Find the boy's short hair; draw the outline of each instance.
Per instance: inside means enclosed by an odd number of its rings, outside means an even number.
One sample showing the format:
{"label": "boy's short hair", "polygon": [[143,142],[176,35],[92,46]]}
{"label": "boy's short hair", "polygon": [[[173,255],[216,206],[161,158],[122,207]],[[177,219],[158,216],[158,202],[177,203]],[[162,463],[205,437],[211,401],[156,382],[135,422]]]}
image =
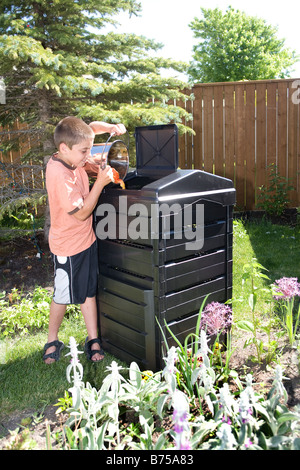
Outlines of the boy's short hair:
{"label": "boy's short hair", "polygon": [[54,142],[58,150],[61,143],[65,143],[71,150],[74,144],[75,145],[79,144],[82,140],[85,140],[90,138],[94,138],[94,133],[90,126],[89,126],[83,121],[79,118],[71,116],[68,116],[60,121],[56,127],[54,134]]}

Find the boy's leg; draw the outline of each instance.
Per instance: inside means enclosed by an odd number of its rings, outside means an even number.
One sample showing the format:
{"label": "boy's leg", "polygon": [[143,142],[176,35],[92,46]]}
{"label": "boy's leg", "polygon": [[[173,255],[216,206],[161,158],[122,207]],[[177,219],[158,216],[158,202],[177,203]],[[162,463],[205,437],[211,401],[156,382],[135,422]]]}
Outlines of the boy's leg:
{"label": "boy's leg", "polygon": [[[88,334],[88,339],[89,341],[98,337],[97,316],[97,312],[96,297],[87,297],[84,303],[80,305],[81,309],[85,322]],[[92,360],[99,361],[103,359],[103,355],[98,354],[94,354]],[[91,346],[91,350],[100,350],[101,349],[99,344],[96,343]]]}
{"label": "boy's leg", "polygon": [[[48,338],[47,343],[53,342],[58,339],[58,332],[66,311],[66,305],[56,303],[52,300],[50,307],[49,325]],[[45,355],[55,351],[55,345],[46,350]],[[56,360],[49,358],[45,359],[45,363],[50,364]]]}

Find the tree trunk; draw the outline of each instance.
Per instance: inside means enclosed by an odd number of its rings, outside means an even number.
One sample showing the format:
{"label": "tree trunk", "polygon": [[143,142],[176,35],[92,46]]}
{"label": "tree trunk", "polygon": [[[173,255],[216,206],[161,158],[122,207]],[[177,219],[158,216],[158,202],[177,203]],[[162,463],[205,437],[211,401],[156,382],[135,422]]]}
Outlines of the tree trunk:
{"label": "tree trunk", "polygon": [[[54,146],[52,134],[52,126],[49,125],[50,121],[50,110],[51,106],[49,101],[47,98],[47,93],[44,91],[42,91],[39,101],[39,115],[40,121],[44,126],[45,137],[43,140],[43,150],[45,154],[44,159],[44,165],[46,166],[50,157],[52,156]],[[48,201],[47,202],[45,213],[44,234],[44,238],[48,243],[48,239],[51,221],[50,220],[50,213]]]}

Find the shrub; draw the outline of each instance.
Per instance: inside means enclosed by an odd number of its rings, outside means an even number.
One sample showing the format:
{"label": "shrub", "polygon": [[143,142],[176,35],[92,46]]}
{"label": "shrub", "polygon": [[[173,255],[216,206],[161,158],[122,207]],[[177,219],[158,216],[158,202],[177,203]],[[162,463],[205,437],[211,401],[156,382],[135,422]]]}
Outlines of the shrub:
{"label": "shrub", "polygon": [[268,168],[269,172],[269,181],[267,185],[263,185],[258,189],[260,189],[260,193],[258,197],[258,203],[257,207],[262,209],[266,211],[270,215],[281,216],[284,211],[290,202],[288,196],[288,192],[295,189],[290,183],[289,179],[279,175],[277,167],[275,164],[271,164]]}

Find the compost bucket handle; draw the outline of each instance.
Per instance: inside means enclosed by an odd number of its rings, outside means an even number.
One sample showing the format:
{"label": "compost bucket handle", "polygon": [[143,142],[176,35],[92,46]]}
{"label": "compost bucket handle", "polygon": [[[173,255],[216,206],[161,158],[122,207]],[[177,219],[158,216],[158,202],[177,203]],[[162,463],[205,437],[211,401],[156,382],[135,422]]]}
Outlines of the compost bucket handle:
{"label": "compost bucket handle", "polygon": [[[103,161],[104,152],[106,148],[107,145],[112,137],[117,134],[114,133],[114,132],[110,134],[103,148],[100,163],[100,167],[102,170],[105,169],[106,165],[106,163],[107,162]],[[126,133],[127,135],[128,141],[127,145],[125,144],[127,148],[127,150],[129,150],[130,138],[128,131],[126,129]]]}

